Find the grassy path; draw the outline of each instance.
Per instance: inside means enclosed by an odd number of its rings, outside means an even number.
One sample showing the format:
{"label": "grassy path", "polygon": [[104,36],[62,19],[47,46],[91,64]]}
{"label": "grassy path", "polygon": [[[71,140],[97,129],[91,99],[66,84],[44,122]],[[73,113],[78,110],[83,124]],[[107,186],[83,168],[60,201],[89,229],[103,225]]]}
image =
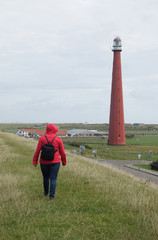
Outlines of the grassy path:
{"label": "grassy path", "polygon": [[125,175],[106,167],[81,158],[78,156],[72,156],[68,154],[68,164],[65,168],[61,166],[58,181],[55,201],[51,202],[42,196],[43,191],[41,174],[39,166],[35,169],[32,165],[32,158],[37,142],[21,138],[12,134],[0,133],[0,161],[1,165],[0,172],[0,239],[3,240],[17,239],[21,240],[26,239],[37,240],[62,240],[66,239],[71,240],[76,240],[80,239],[87,240],[128,240],[154,240],[158,239],[158,190],[152,187]]}

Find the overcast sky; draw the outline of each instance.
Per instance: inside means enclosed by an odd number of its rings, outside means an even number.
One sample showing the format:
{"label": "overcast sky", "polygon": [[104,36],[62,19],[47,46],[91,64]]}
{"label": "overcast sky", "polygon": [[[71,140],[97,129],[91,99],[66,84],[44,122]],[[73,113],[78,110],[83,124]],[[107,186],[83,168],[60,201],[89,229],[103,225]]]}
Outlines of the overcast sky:
{"label": "overcast sky", "polygon": [[145,123],[158,123],[158,6],[158,0],[52,0],[0,0],[0,122],[26,122],[35,123],[48,122],[59,123],[68,122],[109,123],[109,117],[112,74],[113,53],[111,49],[115,36],[119,36],[122,40],[122,50],[121,54],[122,64],[122,76],[124,96],[124,114],[126,123],[142,122]]}

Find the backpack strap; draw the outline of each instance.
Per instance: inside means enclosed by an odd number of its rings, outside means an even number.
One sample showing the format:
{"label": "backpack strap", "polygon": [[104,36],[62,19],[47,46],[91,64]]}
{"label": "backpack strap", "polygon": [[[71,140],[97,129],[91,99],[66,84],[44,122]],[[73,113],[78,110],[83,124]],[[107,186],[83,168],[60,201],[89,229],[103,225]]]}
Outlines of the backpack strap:
{"label": "backpack strap", "polygon": [[[49,145],[48,137],[47,139],[46,135],[44,135],[48,143]],[[53,142],[56,137],[57,136],[55,136],[52,141],[51,144],[51,146]]]}
{"label": "backpack strap", "polygon": [[[57,136],[55,136],[52,141],[51,144],[52,144],[54,140],[56,137]],[[57,148],[57,151],[56,149],[54,153],[55,153],[59,150]]]}
{"label": "backpack strap", "polygon": [[46,136],[47,135],[44,135],[48,143],[49,145],[49,142]]}
{"label": "backpack strap", "polygon": [[57,136],[55,136],[52,141],[51,144],[52,144],[56,137]]}

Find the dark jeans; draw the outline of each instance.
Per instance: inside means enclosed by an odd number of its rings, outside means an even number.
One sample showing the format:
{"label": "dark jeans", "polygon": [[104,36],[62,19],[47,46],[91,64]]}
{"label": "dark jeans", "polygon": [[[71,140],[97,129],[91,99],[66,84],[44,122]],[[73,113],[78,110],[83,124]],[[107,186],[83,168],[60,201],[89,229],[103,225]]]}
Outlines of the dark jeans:
{"label": "dark jeans", "polygon": [[[47,195],[49,192],[51,198],[53,198],[55,194],[56,185],[58,173],[60,167],[60,163],[55,163],[53,164],[39,164],[41,165],[41,169],[43,177],[44,194]],[[49,181],[50,183],[50,193],[49,191]]]}

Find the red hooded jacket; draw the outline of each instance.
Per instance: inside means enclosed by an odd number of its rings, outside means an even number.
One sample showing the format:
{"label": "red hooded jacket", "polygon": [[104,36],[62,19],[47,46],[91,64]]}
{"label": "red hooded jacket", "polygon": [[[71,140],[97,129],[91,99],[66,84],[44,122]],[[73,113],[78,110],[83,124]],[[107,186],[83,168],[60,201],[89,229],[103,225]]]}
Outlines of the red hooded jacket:
{"label": "red hooded jacket", "polygon": [[[46,136],[49,142],[51,142],[55,136],[55,138],[53,142],[56,151],[54,155],[54,159],[52,161],[42,160],[40,156],[40,163],[49,164],[54,163],[58,163],[62,161],[62,164],[65,165],[66,165],[66,156],[62,140],[61,139],[59,136],[56,136],[57,130],[58,132],[58,127],[52,124],[48,124],[46,128]],[[35,152],[33,159],[33,165],[35,165],[35,167],[38,163],[38,158],[41,150],[44,145],[47,144],[47,141],[44,135],[42,135],[39,140],[36,151]],[[61,155],[61,159],[60,157]]]}

